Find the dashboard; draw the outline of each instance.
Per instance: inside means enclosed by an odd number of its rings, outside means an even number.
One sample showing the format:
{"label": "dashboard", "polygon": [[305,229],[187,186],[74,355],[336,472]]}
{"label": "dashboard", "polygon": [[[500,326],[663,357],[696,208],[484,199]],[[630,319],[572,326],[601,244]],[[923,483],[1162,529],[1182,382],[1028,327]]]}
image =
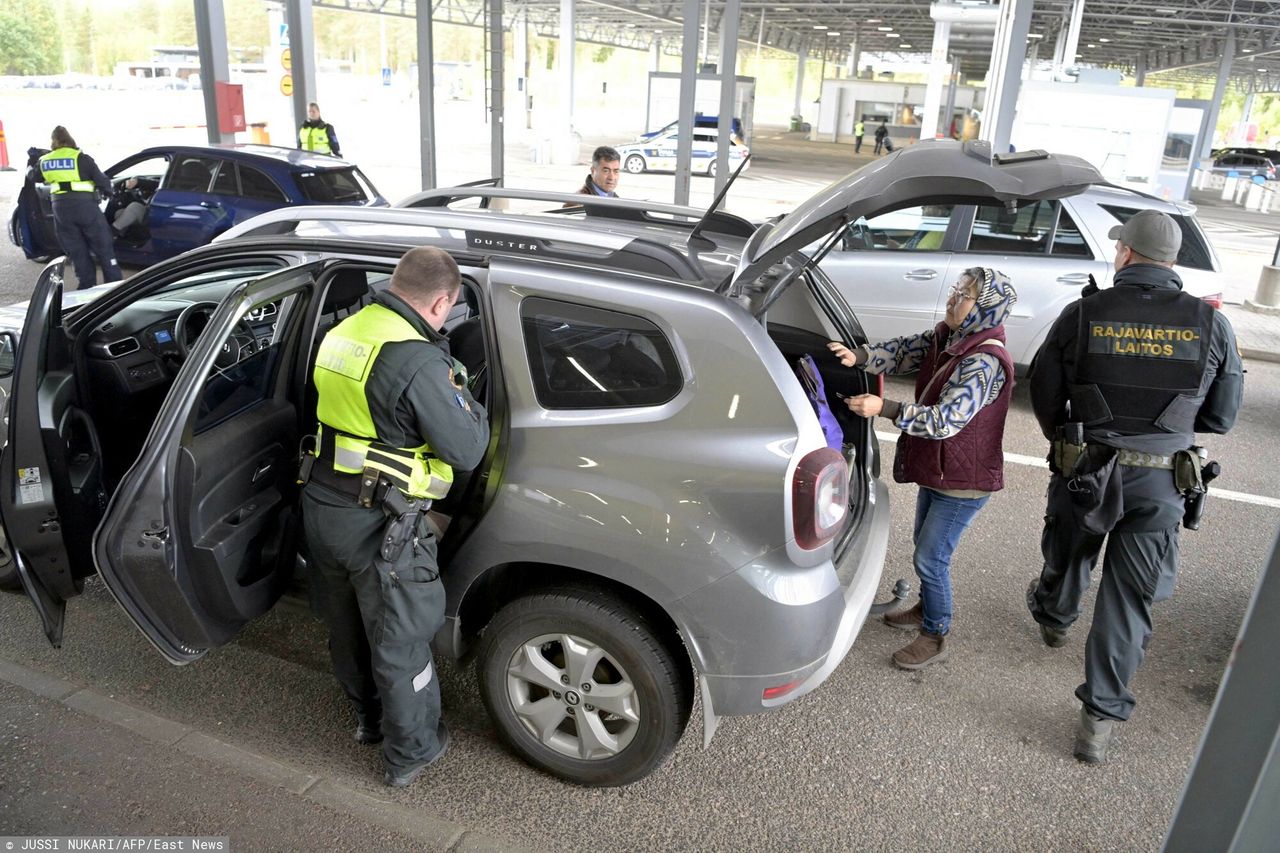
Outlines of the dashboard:
{"label": "dashboard", "polygon": [[[217,293],[185,293],[140,300],[129,305],[90,332],[86,348],[90,373],[96,389],[110,387],[115,393],[131,396],[156,388],[167,388],[185,360],[185,354],[204,330],[226,290],[224,285]],[[280,305],[267,303],[248,312],[232,333],[229,345],[218,358],[218,366],[224,369],[272,345]],[[185,349],[179,339],[179,318],[187,311]]]}

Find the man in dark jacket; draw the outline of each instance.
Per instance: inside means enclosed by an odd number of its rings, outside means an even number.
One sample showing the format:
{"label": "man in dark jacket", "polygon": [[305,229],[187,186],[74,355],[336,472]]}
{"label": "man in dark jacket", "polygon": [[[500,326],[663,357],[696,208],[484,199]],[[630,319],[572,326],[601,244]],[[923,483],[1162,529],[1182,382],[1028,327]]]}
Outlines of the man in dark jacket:
{"label": "man in dark jacket", "polygon": [[338,139],[333,125],[323,121],[318,103],[312,102],[308,106],[308,119],[304,121],[299,130],[299,149],[340,157],[341,155]]}
{"label": "man in dark jacket", "polygon": [[951,560],[961,536],[994,492],[1002,488],[1003,460],[1001,441],[1013,383],[1013,363],[1004,344],[1004,321],[1017,297],[1009,278],[994,269],[972,268],[962,274],[951,291],[945,321],[922,333],[852,349],[834,341],[827,346],[847,366],[858,366],[872,374],[917,374],[915,403],[902,403],[866,393],[847,399],[848,409],[863,417],[883,416],[901,430],[894,461],[894,480],[919,484],[913,532],[913,564],[920,581],[920,601],[909,609],[885,615],[884,622],[893,627],[918,633],[913,641],[892,655],[895,666],[914,671],[946,660],[952,616]]}
{"label": "man in dark jacket", "polygon": [[609,146],[600,146],[593,152],[591,169],[582,186],[576,191],[579,194],[617,198],[616,188],[620,177],[621,167],[619,151]]}
{"label": "man in dark jacket", "polygon": [[874,154],[880,154],[885,147],[889,134],[886,123],[883,120],[876,129],[874,134],[875,140]]}
{"label": "man in dark jacket", "polygon": [[328,624],[334,670],[357,715],[356,741],[383,744],[386,785],[406,787],[446,752],[450,736],[440,716],[440,693],[429,643],[444,621],[445,599],[437,562],[437,542],[424,516],[432,501],[448,494],[455,468],[471,469],[481,461],[489,438],[488,414],[472,397],[458,368],[443,347],[440,330],[458,296],[461,281],[457,265],[447,253],[428,246],[408,250],[392,274],[390,289],[328,332],[319,349],[314,373],[320,429],[318,447],[303,496],[303,516],[316,604]]}
{"label": "man in dark jacket", "polygon": [[1243,371],[1230,322],[1218,311],[1184,292],[1174,266],[1183,236],[1176,222],[1164,213],[1144,209],[1108,234],[1116,242],[1114,287],[1099,291],[1091,285],[1085,297],[1065,308],[1031,366],[1031,397],[1034,411],[1045,437],[1055,444],[1042,544],[1044,568],[1027,592],[1027,604],[1047,646],[1060,648],[1077,616],[1105,538],[1107,545],[1094,615],[1085,650],[1085,681],[1075,691],[1082,704],[1074,752],[1078,760],[1093,763],[1104,761],[1115,722],[1128,720],[1136,701],[1128,685],[1142,661],[1152,632],[1152,603],[1171,597],[1177,568],[1178,536],[1189,475],[1200,471],[1200,460],[1190,452],[1195,432],[1226,433],[1234,423],[1242,398]]}

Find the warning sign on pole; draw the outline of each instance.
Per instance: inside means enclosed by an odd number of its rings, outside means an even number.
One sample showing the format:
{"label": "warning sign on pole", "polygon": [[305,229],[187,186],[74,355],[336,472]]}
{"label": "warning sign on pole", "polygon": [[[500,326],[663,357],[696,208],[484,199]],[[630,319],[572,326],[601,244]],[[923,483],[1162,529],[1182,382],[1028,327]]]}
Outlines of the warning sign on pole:
{"label": "warning sign on pole", "polygon": [[291,96],[293,92],[293,84],[292,77],[289,73],[282,76],[280,83],[280,91],[283,96]]}
{"label": "warning sign on pole", "polygon": [[291,70],[291,48],[285,48],[281,53],[281,65],[286,72]]}

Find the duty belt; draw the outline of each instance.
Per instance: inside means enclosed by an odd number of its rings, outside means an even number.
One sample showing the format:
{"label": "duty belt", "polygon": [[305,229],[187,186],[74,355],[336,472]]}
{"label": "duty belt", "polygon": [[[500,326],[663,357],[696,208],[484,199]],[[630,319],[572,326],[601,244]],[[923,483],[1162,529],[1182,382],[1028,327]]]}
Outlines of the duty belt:
{"label": "duty belt", "polygon": [[1124,449],[1119,449],[1117,456],[1117,464],[1128,466],[1170,470],[1174,469],[1173,457],[1169,455],[1163,455],[1147,453]]}

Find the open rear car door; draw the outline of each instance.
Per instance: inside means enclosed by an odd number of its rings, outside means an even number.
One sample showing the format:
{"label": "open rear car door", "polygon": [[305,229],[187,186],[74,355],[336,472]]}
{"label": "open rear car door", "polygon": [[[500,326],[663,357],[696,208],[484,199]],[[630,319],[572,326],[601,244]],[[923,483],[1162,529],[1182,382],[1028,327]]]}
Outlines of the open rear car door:
{"label": "open rear car door", "polygon": [[[94,561],[109,590],[151,643],[173,664],[186,664],[232,639],[252,620],[272,607],[292,579],[298,536],[296,465],[301,419],[299,413],[316,314],[316,281],[325,262],[312,262],[239,285],[217,306],[165,399],[138,460],[122,480],[93,539]],[[245,318],[275,316],[268,338],[253,331]]]}

